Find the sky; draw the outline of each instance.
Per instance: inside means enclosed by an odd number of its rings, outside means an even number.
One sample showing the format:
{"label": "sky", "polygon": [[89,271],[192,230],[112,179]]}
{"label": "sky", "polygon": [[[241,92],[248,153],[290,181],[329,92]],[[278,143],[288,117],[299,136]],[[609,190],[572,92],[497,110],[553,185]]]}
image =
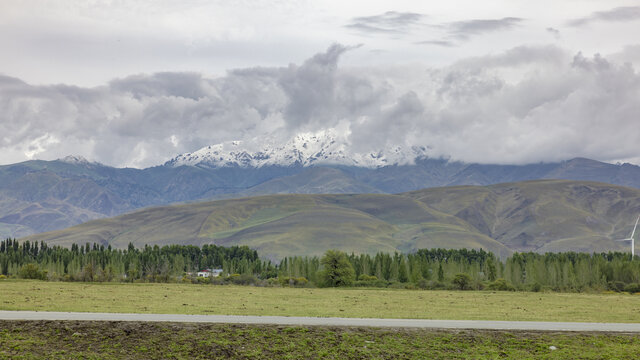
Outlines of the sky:
{"label": "sky", "polygon": [[161,164],[174,156],[224,141],[245,140],[246,144],[259,144],[264,138],[283,142],[300,133],[312,133],[336,128],[354,152],[369,151],[392,145],[428,147],[430,156],[469,162],[515,164],[560,161],[582,156],[602,161],[640,163],[640,1],[621,0],[387,1],[233,1],[187,0],[39,1],[0,1],[0,164],[77,155],[112,166],[146,167]]}

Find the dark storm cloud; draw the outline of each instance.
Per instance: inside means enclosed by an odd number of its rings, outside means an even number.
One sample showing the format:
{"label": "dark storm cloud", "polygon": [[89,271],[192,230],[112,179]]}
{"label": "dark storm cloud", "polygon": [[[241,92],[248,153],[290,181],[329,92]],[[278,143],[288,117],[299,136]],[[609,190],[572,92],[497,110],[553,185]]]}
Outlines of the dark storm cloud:
{"label": "dark storm cloud", "polygon": [[568,25],[576,27],[583,26],[595,22],[624,22],[640,20],[640,6],[631,6],[629,7],[619,7],[611,9],[611,10],[594,12],[589,16],[568,21]]}
{"label": "dark storm cloud", "polygon": [[344,27],[355,30],[362,33],[385,34],[394,34],[405,33],[413,25],[419,24],[425,16],[422,14],[410,12],[403,12],[389,11],[380,15],[357,17],[353,18],[349,24]]}
{"label": "dark storm cloud", "polygon": [[350,48],[338,44],[298,65],[237,69],[215,79],[192,73],[164,73],[131,76],[94,88],[31,85],[15,78],[0,75],[0,150],[4,162],[24,160],[30,157],[52,159],[74,154],[113,165],[149,166],[161,163],[179,153],[190,152],[211,144],[232,140],[248,140],[270,136],[287,139],[301,131],[309,132],[341,128],[356,151],[378,150],[384,146],[415,145],[431,148],[430,155],[475,162],[519,163],[560,160],[580,156],[609,160],[636,157],[640,134],[637,130],[637,115],[640,111],[640,75],[631,67],[600,56],[573,55],[557,47],[519,47],[494,55],[467,59],[439,69],[415,67],[340,68],[339,61]]}

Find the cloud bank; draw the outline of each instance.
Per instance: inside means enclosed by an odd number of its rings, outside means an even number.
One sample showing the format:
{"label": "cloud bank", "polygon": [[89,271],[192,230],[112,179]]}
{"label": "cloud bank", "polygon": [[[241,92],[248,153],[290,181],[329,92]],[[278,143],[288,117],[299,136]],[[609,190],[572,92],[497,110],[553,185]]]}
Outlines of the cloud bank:
{"label": "cloud bank", "polygon": [[424,36],[421,34],[433,32],[442,34],[443,38],[432,40],[414,41],[413,43],[419,45],[431,45],[443,47],[456,47],[462,42],[468,41],[473,37],[489,33],[502,32],[512,30],[521,24],[525,20],[518,17],[511,17],[483,19],[473,19],[441,23],[425,23],[427,16],[421,13],[389,11],[378,15],[355,17],[344,27],[366,36],[374,36],[381,35],[399,39],[416,36]]}
{"label": "cloud bank", "polygon": [[104,86],[85,88],[62,85],[35,86],[10,76],[0,76],[0,163],[10,163],[34,158],[53,159],[72,154],[116,166],[146,167],[160,164],[179,153],[190,152],[205,146],[231,140],[244,140],[249,144],[265,137],[283,141],[301,132],[340,129],[355,151],[375,150],[388,145],[418,145],[428,147],[432,156],[472,162],[516,164],[567,159],[580,156],[607,161],[624,160],[640,162],[637,116],[640,112],[640,76],[632,66],[594,55],[573,54],[553,46],[515,48],[496,55],[470,58],[442,68],[430,68],[417,65],[360,68],[339,66],[340,57],[353,49],[338,44],[298,65],[237,69],[214,79],[195,73],[167,73],[141,74],[113,80]]}
{"label": "cloud bank", "polygon": [[395,34],[406,33],[412,26],[420,24],[420,22],[425,16],[422,14],[411,12],[405,12],[389,11],[382,14],[370,16],[355,17],[345,27],[362,33],[379,34]]}
{"label": "cloud bank", "polygon": [[618,7],[605,11],[601,11],[595,12],[588,16],[572,20],[568,22],[568,25],[576,27],[584,26],[596,22],[627,22],[640,20],[640,6],[628,6],[626,7]]}
{"label": "cloud bank", "polygon": [[448,31],[450,35],[461,40],[465,40],[474,35],[479,35],[490,32],[509,30],[518,25],[523,19],[515,17],[506,17],[499,19],[479,19],[460,21],[447,24]]}

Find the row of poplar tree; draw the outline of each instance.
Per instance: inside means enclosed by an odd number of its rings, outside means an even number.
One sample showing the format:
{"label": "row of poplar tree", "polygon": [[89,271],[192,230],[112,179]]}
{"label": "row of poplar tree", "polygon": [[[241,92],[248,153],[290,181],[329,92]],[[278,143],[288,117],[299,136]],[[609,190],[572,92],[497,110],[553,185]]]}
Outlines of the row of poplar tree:
{"label": "row of poplar tree", "polygon": [[640,260],[624,253],[587,254],[583,253],[515,253],[504,261],[483,250],[451,249],[422,249],[410,254],[388,253],[349,255],[336,251],[329,251],[322,257],[297,256],[284,258],[278,264],[262,259],[256,251],[244,246],[225,247],[213,245],[195,246],[189,245],[147,246],[137,249],[130,243],[127,249],[117,249],[97,244],[73,245],[69,248],[9,239],[0,242],[0,275],[66,281],[145,281],[154,282],[189,281],[197,271],[207,268],[219,268],[223,270],[222,277],[206,280],[220,283],[230,279],[237,283],[274,284],[301,286],[398,286],[402,287],[519,290],[585,291],[589,290],[640,291]]}

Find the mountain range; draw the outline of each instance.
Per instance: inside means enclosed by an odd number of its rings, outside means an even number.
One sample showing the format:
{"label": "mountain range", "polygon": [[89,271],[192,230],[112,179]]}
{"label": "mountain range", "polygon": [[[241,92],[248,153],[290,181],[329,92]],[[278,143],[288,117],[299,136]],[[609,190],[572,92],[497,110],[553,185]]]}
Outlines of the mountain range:
{"label": "mountain range", "polygon": [[181,154],[170,160],[164,165],[174,167],[183,165],[204,166],[212,168],[231,167],[258,168],[266,166],[301,166],[306,167],[322,165],[337,165],[367,168],[378,168],[391,165],[401,165],[413,163],[416,158],[427,157],[428,151],[426,147],[410,146],[390,146],[374,151],[354,151],[346,139],[334,130],[324,130],[316,133],[301,133],[295,136],[288,141],[282,142],[272,138],[254,139],[250,142],[240,141],[232,141],[205,147],[192,153]]}
{"label": "mountain range", "polygon": [[24,239],[68,246],[74,243],[93,242],[124,249],[131,241],[135,246],[177,244],[249,245],[263,256],[275,260],[294,255],[319,255],[329,249],[336,248],[347,252],[366,253],[402,251],[409,252],[422,248],[483,248],[504,257],[516,251],[556,252],[567,251],[597,252],[628,251],[629,244],[613,240],[628,238],[640,208],[640,190],[596,182],[560,180],[538,180],[485,186],[456,186],[425,189],[399,194],[344,194],[322,195],[296,194],[260,196],[149,208],[110,218],[91,221],[69,228],[30,236]]}
{"label": "mountain range", "polygon": [[473,164],[426,157],[429,149],[418,147],[390,147],[373,152],[355,153],[331,134],[303,134],[281,145],[273,145],[267,142],[250,150],[250,144],[233,142],[209,146],[192,153],[179,155],[162,165],[144,169],[116,168],[72,156],[52,161],[35,160],[0,166],[0,237],[21,237],[47,231],[61,229],[91,220],[118,215],[145,207],[205,200],[225,199],[270,194],[317,194],[366,193],[393,194],[434,187],[462,185],[483,185],[539,179],[562,179],[595,181],[640,188],[640,167],[630,164],[611,164],[580,158],[559,162],[522,165]]}

